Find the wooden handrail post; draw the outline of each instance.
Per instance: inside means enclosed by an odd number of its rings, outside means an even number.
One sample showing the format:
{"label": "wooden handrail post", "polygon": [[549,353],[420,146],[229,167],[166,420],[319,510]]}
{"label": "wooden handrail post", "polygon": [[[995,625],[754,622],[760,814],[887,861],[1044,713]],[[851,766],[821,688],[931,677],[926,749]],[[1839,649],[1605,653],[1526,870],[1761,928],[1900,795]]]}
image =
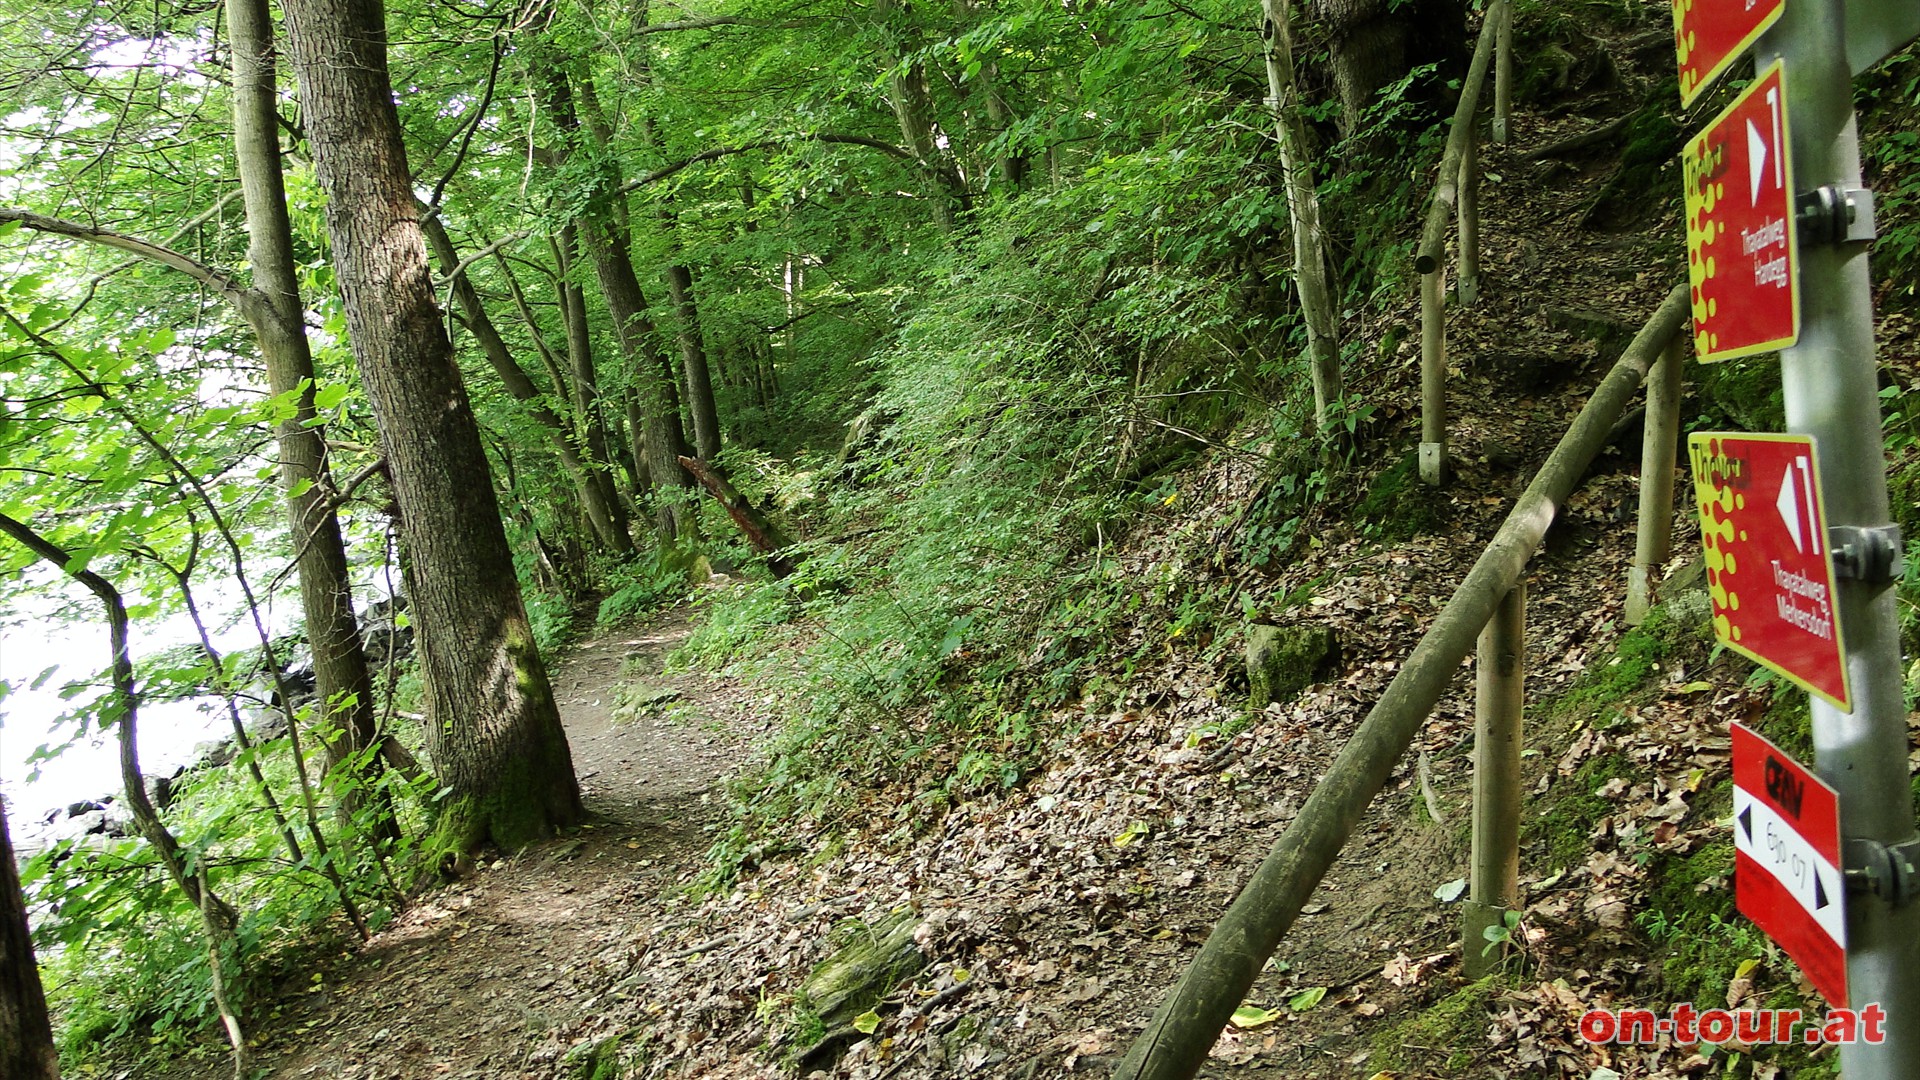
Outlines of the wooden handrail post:
{"label": "wooden handrail post", "polygon": [[1508,141],[1511,103],[1512,59],[1512,5],[1510,0],[1501,0],[1492,16],[1496,19],[1494,112],[1491,129],[1491,138],[1494,143],[1503,145]]}
{"label": "wooden handrail post", "polygon": [[1504,914],[1519,905],[1518,883],[1525,632],[1525,584],[1523,580],[1506,593],[1478,639],[1476,722],[1474,754],[1471,863],[1468,900],[1463,911],[1463,975],[1474,980],[1495,970],[1502,961],[1502,949],[1491,948],[1485,930],[1504,925]]}
{"label": "wooden handrail post", "polygon": [[1636,550],[1629,572],[1625,614],[1628,625],[1639,625],[1653,604],[1653,574],[1671,555],[1674,477],[1679,430],[1685,336],[1676,335],[1649,376],[1645,415]]}
{"label": "wooden handrail post", "polygon": [[1477,300],[1480,278],[1480,257],[1478,197],[1479,176],[1476,132],[1470,131],[1466,138],[1460,162],[1458,215],[1460,268],[1457,292],[1461,307],[1470,306]]}
{"label": "wooden handrail post", "polygon": [[1418,459],[1419,474],[1425,483],[1436,486],[1444,482],[1447,464],[1446,443],[1446,394],[1445,267],[1443,262],[1422,276],[1421,311],[1422,325],[1421,381],[1422,393],[1422,433]]}
{"label": "wooden handrail post", "polygon": [[[1447,470],[1445,396],[1444,264],[1446,235],[1450,215],[1460,212],[1463,197],[1462,158],[1471,154],[1473,121],[1492,60],[1496,11],[1491,11],[1482,26],[1456,109],[1414,259],[1415,272],[1422,277],[1422,439],[1419,451],[1420,476],[1428,485],[1443,484]],[[1495,0],[1496,9],[1507,0]],[[1477,267],[1477,245],[1473,256]]]}

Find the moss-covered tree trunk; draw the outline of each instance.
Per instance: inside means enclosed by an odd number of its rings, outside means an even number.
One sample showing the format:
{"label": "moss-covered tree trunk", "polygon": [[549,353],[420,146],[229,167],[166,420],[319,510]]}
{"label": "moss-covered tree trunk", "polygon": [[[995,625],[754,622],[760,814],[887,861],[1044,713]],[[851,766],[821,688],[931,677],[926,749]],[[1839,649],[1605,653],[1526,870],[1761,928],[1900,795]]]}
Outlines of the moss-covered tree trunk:
{"label": "moss-covered tree trunk", "polygon": [[489,840],[516,848],[577,822],[583,811],[568,746],[545,671],[529,627],[474,415],[436,305],[387,67],[384,13],[379,0],[287,0],[288,38],[318,180],[328,197],[327,223],[353,349],[379,428],[399,515],[422,670],[428,689],[426,734],[436,773],[451,792],[443,808],[443,837],[463,850]]}
{"label": "moss-covered tree trunk", "polygon": [[59,1070],[46,1001],[31,943],[24,902],[7,825],[4,803],[0,803],[0,1075],[17,1080],[58,1080]]}

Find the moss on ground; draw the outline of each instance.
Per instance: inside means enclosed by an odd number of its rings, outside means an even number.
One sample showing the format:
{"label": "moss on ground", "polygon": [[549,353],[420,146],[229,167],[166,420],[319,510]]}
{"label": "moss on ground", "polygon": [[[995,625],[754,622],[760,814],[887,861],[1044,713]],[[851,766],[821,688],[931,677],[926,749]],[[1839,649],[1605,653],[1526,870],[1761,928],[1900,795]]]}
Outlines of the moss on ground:
{"label": "moss on ground", "polygon": [[1410,452],[1374,477],[1354,510],[1355,520],[1370,537],[1387,542],[1400,542],[1421,534],[1438,531],[1445,523],[1442,508],[1445,504],[1445,496],[1420,480],[1417,452]]}
{"label": "moss on ground", "polygon": [[[1492,997],[1505,985],[1497,973],[1463,986],[1401,1022],[1376,1033],[1367,1067],[1385,1072],[1442,1067],[1453,1072],[1472,1066],[1479,1047],[1484,1045]],[[1441,1053],[1447,1054],[1444,1062],[1429,1059]]]}

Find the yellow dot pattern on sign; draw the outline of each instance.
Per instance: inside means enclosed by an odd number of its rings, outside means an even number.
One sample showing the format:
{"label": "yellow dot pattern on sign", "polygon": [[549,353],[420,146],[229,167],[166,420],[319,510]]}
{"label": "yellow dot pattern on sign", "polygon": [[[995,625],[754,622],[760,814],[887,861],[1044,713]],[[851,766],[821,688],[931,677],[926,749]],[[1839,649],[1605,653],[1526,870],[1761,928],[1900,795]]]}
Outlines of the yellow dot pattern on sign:
{"label": "yellow dot pattern on sign", "polygon": [[[1740,598],[1736,589],[1739,566],[1733,550],[1736,530],[1732,520],[1732,512],[1745,507],[1745,499],[1728,485],[1715,482],[1715,477],[1696,467],[1694,476],[1696,501],[1702,533],[1702,546],[1708,573],[1709,589],[1716,639],[1734,644],[1741,640],[1740,628],[1732,624],[1730,614],[1740,608]],[[1709,441],[1708,460],[1720,457],[1722,451],[1722,440],[1714,439]],[[1741,532],[1738,539],[1745,540],[1745,533]]]}
{"label": "yellow dot pattern on sign", "polygon": [[1687,17],[1694,7],[1694,0],[1674,0],[1673,7],[1675,30],[1675,43],[1678,62],[1680,87],[1684,99],[1690,97],[1700,82],[1700,74],[1690,63],[1691,56],[1697,47],[1697,33],[1687,28]]}
{"label": "yellow dot pattern on sign", "polygon": [[1696,355],[1707,356],[1718,350],[1718,334],[1711,328],[1718,311],[1716,299],[1710,295],[1712,279],[1718,274],[1719,262],[1715,254],[1716,242],[1725,231],[1725,224],[1712,219],[1713,210],[1725,196],[1725,186],[1714,177],[1714,156],[1704,137],[1696,137],[1683,154],[1689,281]]}

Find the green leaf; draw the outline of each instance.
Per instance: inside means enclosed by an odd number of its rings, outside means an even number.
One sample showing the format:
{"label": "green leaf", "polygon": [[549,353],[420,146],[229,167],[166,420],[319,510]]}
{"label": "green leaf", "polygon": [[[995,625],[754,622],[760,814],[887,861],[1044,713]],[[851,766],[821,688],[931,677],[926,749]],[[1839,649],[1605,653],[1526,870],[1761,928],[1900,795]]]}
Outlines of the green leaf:
{"label": "green leaf", "polygon": [[318,390],[315,394],[315,406],[320,409],[327,410],[335,408],[341,404],[348,396],[349,390],[345,384],[330,384]]}
{"label": "green leaf", "polygon": [[851,1023],[856,1030],[863,1034],[871,1035],[876,1031],[881,1021],[880,1015],[876,1011],[870,1010],[852,1019]]}
{"label": "green leaf", "polygon": [[1289,998],[1288,1007],[1295,1012],[1303,1012],[1311,1010],[1324,999],[1328,988],[1324,986],[1318,986],[1303,990]]}
{"label": "green leaf", "polygon": [[1243,1005],[1235,1010],[1230,1019],[1231,1025],[1243,1029],[1252,1029],[1272,1023],[1285,1015],[1279,1010],[1271,1010],[1247,1005]]}

